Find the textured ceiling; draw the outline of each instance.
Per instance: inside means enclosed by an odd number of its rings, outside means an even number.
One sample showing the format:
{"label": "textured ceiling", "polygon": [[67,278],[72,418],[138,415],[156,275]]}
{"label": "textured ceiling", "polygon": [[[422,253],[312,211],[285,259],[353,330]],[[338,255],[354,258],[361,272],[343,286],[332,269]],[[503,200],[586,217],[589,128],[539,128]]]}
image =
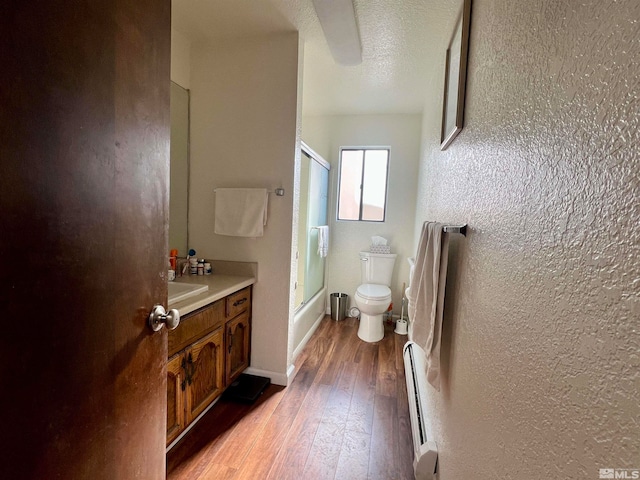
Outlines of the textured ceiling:
{"label": "textured ceiling", "polygon": [[316,16],[311,0],[173,0],[173,26],[195,44],[234,38],[298,30],[304,44],[303,114],[416,113],[421,112],[432,65],[444,61],[444,47],[462,0],[355,0],[355,9],[360,29],[363,51],[363,61],[361,65],[349,67],[337,65],[332,58]]}

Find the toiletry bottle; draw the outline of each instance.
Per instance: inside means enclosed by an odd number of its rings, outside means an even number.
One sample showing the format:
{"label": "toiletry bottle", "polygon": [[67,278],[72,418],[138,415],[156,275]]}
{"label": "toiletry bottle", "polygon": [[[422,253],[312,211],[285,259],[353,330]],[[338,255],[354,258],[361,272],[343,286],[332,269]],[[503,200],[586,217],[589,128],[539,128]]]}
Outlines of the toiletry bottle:
{"label": "toiletry bottle", "polygon": [[168,265],[168,281],[172,281],[175,280],[175,270],[172,266],[171,262],[169,262]]}
{"label": "toiletry bottle", "polygon": [[204,275],[204,259],[200,259],[198,260],[197,269],[197,275]]}
{"label": "toiletry bottle", "polygon": [[169,259],[171,267],[172,270],[176,271],[177,269],[177,260],[178,250],[176,249],[171,249],[170,252]]}
{"label": "toiletry bottle", "polygon": [[212,268],[210,263],[206,262],[204,264],[204,274],[207,275],[211,275],[212,273]]}

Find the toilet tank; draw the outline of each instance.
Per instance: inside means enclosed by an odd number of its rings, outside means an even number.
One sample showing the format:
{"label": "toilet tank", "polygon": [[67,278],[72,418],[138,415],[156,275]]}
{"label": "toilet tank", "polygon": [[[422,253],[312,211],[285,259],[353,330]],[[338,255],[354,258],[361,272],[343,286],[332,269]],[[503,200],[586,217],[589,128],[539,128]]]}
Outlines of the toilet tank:
{"label": "toilet tank", "polygon": [[390,286],[395,261],[397,254],[376,254],[368,252],[360,252],[361,268],[361,283],[376,284]]}

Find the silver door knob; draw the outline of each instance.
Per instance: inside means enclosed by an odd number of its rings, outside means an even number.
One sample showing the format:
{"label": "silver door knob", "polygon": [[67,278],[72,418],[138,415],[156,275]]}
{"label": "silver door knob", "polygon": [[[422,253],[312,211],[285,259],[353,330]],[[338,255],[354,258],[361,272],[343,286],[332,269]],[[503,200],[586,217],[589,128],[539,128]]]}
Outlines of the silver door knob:
{"label": "silver door knob", "polygon": [[177,309],[172,309],[167,313],[162,305],[155,305],[149,316],[149,320],[148,322],[151,329],[156,332],[162,329],[165,324],[170,331],[174,329],[180,324],[180,315]]}

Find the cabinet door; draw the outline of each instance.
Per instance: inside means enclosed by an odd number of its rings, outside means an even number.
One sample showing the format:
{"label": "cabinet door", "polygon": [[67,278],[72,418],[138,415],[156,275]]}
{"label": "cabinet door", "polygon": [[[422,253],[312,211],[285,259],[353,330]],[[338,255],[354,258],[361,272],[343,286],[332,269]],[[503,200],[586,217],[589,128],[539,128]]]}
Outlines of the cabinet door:
{"label": "cabinet door", "polygon": [[197,341],[186,351],[188,384],[186,394],[187,424],[192,421],[216,398],[222,393],[224,386],[224,358],[222,329],[220,328]]}
{"label": "cabinet door", "polygon": [[249,366],[250,346],[250,332],[249,313],[245,312],[226,323],[226,346],[227,350],[226,361],[226,384],[228,385],[232,382]]}
{"label": "cabinet door", "polygon": [[166,437],[167,445],[173,441],[183,430],[185,426],[184,393],[186,384],[184,375],[186,364],[186,358],[184,354],[177,354],[170,358],[167,365],[167,424]]}

